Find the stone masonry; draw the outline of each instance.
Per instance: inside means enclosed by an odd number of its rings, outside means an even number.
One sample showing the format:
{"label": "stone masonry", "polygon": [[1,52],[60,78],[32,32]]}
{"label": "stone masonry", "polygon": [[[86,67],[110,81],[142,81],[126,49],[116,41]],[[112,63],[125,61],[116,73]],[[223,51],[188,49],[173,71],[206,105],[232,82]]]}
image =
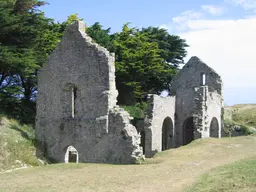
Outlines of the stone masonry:
{"label": "stone masonry", "polygon": [[131,118],[125,110],[116,105],[118,93],[116,89],[114,55],[109,53],[106,49],[92,42],[91,38],[85,33],[85,23],[77,21],[68,27],[60,43],[39,72],[37,103],[36,130],[36,139],[39,145],[37,152],[42,153],[54,162],[85,162],[108,163],[134,163],[145,154],[146,157],[152,157],[157,152],[188,144],[195,139],[211,137],[221,138],[223,97],[221,77],[217,73],[198,58],[193,56],[173,79],[171,83],[169,96],[163,97],[156,95],[148,95],[148,109],[145,119],[137,123],[136,128],[130,123]]}
{"label": "stone masonry", "polygon": [[193,56],[177,75],[176,75],[171,83],[169,96],[165,97],[154,95],[149,95],[148,100],[148,108],[147,115],[144,121],[145,141],[142,145],[145,149],[145,157],[152,157],[157,152],[187,144],[191,142],[192,140],[200,138],[214,137],[218,138],[221,137],[221,129],[222,125],[221,118],[221,113],[223,105],[222,88],[222,82],[220,77],[217,73],[198,58]]}
{"label": "stone masonry", "polygon": [[[174,141],[174,126],[175,104],[175,96],[169,97],[163,97],[156,95],[151,94],[153,95],[148,95],[148,100],[147,98],[148,106],[147,115],[144,121],[145,139],[145,156],[148,157],[152,157],[156,152],[161,151],[163,150],[161,149],[173,148],[175,144]],[[166,127],[168,129],[163,129]],[[163,125],[166,124],[166,126]]]}
{"label": "stone masonry", "polygon": [[142,150],[140,146],[140,136],[137,132],[136,128],[129,122],[131,118],[128,113],[116,105],[116,99],[118,94],[115,83],[115,76],[114,55],[109,53],[106,49],[92,42],[92,40],[85,32],[85,23],[78,21],[70,25],[67,29],[61,41],[49,58],[48,62],[42,67],[39,73],[37,103],[36,130],[36,139],[39,144],[38,153],[41,152],[54,162],[89,162],[112,163],[135,163],[137,159],[142,156]]}

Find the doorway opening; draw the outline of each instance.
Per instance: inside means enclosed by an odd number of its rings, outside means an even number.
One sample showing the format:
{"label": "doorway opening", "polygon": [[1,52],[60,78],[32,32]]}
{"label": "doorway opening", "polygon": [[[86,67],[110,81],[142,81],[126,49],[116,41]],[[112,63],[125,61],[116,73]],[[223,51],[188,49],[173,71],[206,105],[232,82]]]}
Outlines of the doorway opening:
{"label": "doorway opening", "polygon": [[213,137],[218,138],[219,136],[219,126],[218,121],[216,117],[213,117],[211,121],[210,128],[210,137]]}
{"label": "doorway opening", "polygon": [[187,145],[188,144],[194,140],[194,126],[193,117],[191,117],[187,118],[184,122],[183,127],[183,145]]}
{"label": "doorway opening", "polygon": [[72,146],[71,146],[67,147],[67,148],[65,156],[65,163],[77,163],[79,162],[79,158],[78,151]]}
{"label": "doorway opening", "polygon": [[141,141],[140,146],[141,146],[143,150],[143,154],[145,154],[145,131],[141,131],[140,133],[141,137]]}
{"label": "doorway opening", "polygon": [[163,122],[162,127],[162,151],[169,149],[173,147],[173,122],[171,118],[170,117],[166,117]]}

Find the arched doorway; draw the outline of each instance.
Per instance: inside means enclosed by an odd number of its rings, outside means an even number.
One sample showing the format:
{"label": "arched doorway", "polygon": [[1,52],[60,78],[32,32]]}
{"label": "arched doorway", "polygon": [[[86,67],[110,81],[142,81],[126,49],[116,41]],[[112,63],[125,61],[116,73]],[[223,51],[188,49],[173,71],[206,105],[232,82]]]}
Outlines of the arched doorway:
{"label": "arched doorway", "polygon": [[210,137],[214,137],[218,138],[219,136],[219,126],[217,118],[213,117],[211,121],[210,128]]}
{"label": "arched doorway", "polygon": [[67,148],[65,156],[65,163],[78,163],[79,159],[78,151],[72,146],[71,146],[67,147]]}
{"label": "arched doorway", "polygon": [[184,122],[183,127],[183,145],[187,145],[188,144],[194,140],[194,126],[193,117],[191,117],[187,118]]}
{"label": "arched doorway", "polygon": [[170,148],[172,148],[173,142],[173,123],[171,118],[170,117],[166,117],[164,120],[162,127],[162,151],[166,150]]}

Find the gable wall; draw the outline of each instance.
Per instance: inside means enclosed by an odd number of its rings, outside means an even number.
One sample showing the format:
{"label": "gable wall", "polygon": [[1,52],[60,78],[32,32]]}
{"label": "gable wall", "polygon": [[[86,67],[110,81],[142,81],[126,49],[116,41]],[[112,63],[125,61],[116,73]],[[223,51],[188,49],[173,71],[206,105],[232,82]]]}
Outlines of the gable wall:
{"label": "gable wall", "polygon": [[[64,35],[62,40],[56,49],[49,58],[48,63],[43,66],[39,73],[37,103],[36,137],[44,154],[55,161],[64,163],[66,151],[69,146],[73,146],[79,153],[79,161],[84,162],[134,163],[139,156],[143,153],[139,146],[140,138],[135,127],[130,124],[128,113],[116,106],[116,98],[118,93],[115,86],[115,75],[114,56],[110,54],[106,49],[92,42],[91,38],[84,33],[85,29],[84,23],[80,22],[75,22],[69,26]],[[76,89],[75,94],[72,90]]]}

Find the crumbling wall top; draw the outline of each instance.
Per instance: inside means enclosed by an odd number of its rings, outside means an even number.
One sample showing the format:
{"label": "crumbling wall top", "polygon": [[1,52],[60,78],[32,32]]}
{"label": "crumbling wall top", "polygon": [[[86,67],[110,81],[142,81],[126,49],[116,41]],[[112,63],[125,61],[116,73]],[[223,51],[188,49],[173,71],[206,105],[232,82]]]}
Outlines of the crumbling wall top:
{"label": "crumbling wall top", "polygon": [[220,75],[214,70],[197,57],[193,56],[172,80],[170,88],[171,92],[171,95],[175,95],[178,89],[188,89],[203,86],[207,86],[209,87],[209,91],[212,92],[216,91],[220,94],[222,94],[222,86],[223,84]]}

